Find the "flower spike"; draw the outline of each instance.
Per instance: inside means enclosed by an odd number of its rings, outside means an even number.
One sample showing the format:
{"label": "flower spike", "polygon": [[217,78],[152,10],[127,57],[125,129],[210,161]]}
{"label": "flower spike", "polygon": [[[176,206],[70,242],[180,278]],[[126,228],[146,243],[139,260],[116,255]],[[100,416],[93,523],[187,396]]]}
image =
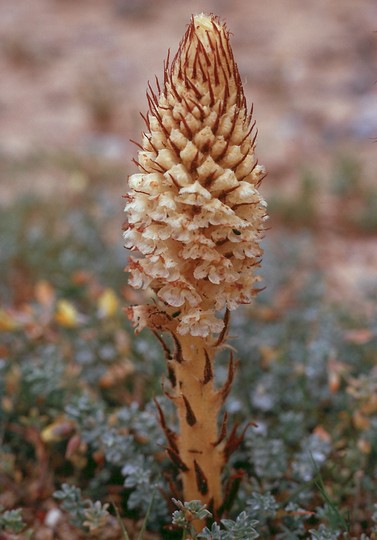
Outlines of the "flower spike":
{"label": "flower spike", "polygon": [[[255,139],[251,134],[254,127],[247,109],[240,76],[229,43],[229,32],[217,17],[201,15],[194,16],[171,64],[166,60],[163,85],[157,84],[156,92],[149,86],[147,95],[150,108],[145,118],[149,133],[145,134],[135,162],[140,171],[129,178],[131,197],[125,208],[131,225],[125,232],[127,247],[141,255],[136,266],[131,256],[128,270],[134,287],[150,288],[155,292],[160,311],[170,315],[180,307],[172,329],[178,334],[206,337],[223,331],[222,309],[234,310],[238,305],[251,302],[255,292],[255,267],[263,254],[260,245],[266,217],[266,204],[256,188],[265,172],[254,157]],[[136,267],[138,276],[133,277]]]}
{"label": "flower spike", "polygon": [[[166,450],[179,472],[185,500],[201,500],[217,515],[227,506],[221,479],[228,458],[242,441],[245,430],[238,435],[236,426],[228,433],[228,417],[225,412],[220,427],[218,423],[221,408],[230,391],[235,372],[235,364],[231,353],[226,381],[218,390],[215,385],[215,352],[226,346],[231,314],[239,305],[250,303],[259,290],[256,272],[262,257],[261,240],[265,230],[266,203],[257,189],[266,172],[254,156],[256,132],[251,110],[247,110],[241,79],[230,45],[228,28],[216,17],[202,14],[193,17],[172,61],[169,53],[164,65],[163,83],[156,82],[156,91],[148,83],[147,98],[149,109],[143,117],[147,130],[138,146],[137,172],[129,177],[129,192],[126,198],[127,221],[124,233],[126,247],[131,253],[128,266],[129,284],[138,289],[148,289],[153,298],[150,303],[129,307],[127,313],[137,332],[147,327],[155,334],[163,349],[167,364],[168,388],[163,384],[163,391],[176,407],[179,421],[179,434],[168,429],[161,406],[156,402],[160,422],[168,443]],[[193,525],[199,530],[204,525],[199,521]],[[167,342],[161,336],[162,332],[168,334]],[[231,491],[239,484],[235,480]]]}

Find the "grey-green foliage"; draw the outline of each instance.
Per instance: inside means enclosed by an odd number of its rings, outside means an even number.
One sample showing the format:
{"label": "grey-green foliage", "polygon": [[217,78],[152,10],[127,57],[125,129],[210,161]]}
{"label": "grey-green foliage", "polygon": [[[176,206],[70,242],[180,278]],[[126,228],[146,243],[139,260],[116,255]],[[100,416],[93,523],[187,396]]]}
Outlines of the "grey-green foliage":
{"label": "grey-green foliage", "polygon": [[[160,451],[161,447],[164,443],[164,438],[161,427],[157,421],[157,415],[154,403],[148,403],[143,409],[135,402],[126,407],[120,408],[114,416],[113,427],[109,428],[105,404],[100,400],[92,398],[86,393],[73,398],[65,409],[66,414],[76,422],[79,428],[81,437],[95,448],[101,448],[109,462],[115,465],[122,466],[128,462],[131,453],[142,454],[148,456]],[[140,445],[135,439],[143,441]]]}
{"label": "grey-green foliage", "polygon": [[314,434],[311,434],[302,441],[301,446],[301,450],[296,454],[292,463],[292,466],[294,473],[300,480],[307,481],[311,480],[316,474],[318,467],[324,463],[331,449],[331,445],[329,441],[322,438]]}
{"label": "grey-green foliage", "polygon": [[230,519],[221,519],[221,524],[214,522],[210,528],[206,527],[197,535],[192,525],[192,520],[205,520],[213,516],[200,501],[196,500],[183,503],[175,499],[172,499],[179,509],[172,513],[172,524],[181,528],[189,534],[193,538],[211,540],[252,540],[259,537],[259,533],[254,529],[258,522],[252,518],[248,512],[243,511],[237,516],[235,521]]}
{"label": "grey-green foliage", "polygon": [[[165,442],[164,434],[157,419],[156,405],[152,402],[147,403],[143,410],[135,401],[128,406],[120,408],[116,416],[118,424],[120,428],[125,428],[136,434],[144,441],[140,447],[139,451],[145,455],[149,455],[160,451]],[[167,399],[163,400],[159,400],[164,410],[168,408],[170,404]]]}
{"label": "grey-green foliage", "polygon": [[61,508],[69,513],[72,524],[83,529],[89,529],[91,532],[99,530],[105,526],[110,516],[107,503],[103,505],[100,501],[94,502],[88,498],[82,499],[81,490],[75,486],[66,484],[62,484],[61,489],[54,493],[54,497],[61,501]]}
{"label": "grey-green foliage", "polygon": [[74,525],[78,526],[82,526],[85,517],[84,514],[84,508],[82,499],[81,494],[81,489],[75,486],[67,484],[62,484],[61,488],[62,489],[54,492],[54,497],[62,502],[61,507],[70,514],[71,521]]}
{"label": "grey-green foliage", "polygon": [[276,428],[276,432],[286,443],[290,445],[294,445],[301,441],[304,435],[304,414],[300,411],[287,411],[281,413],[280,418],[280,423]]}
{"label": "grey-green foliage", "polygon": [[286,515],[283,520],[282,523],[279,527],[281,531],[276,537],[282,540],[297,540],[304,537],[305,532],[306,528],[305,525],[305,521],[309,518],[311,514],[307,512],[296,503],[292,501],[287,504],[284,509]]}
{"label": "grey-green foliage", "polygon": [[115,428],[110,428],[101,434],[100,440],[106,461],[112,465],[122,467],[134,452],[134,440],[133,436],[121,433]]}
{"label": "grey-green foliage", "polygon": [[150,502],[154,492],[159,491],[163,486],[162,480],[153,458],[146,458],[142,455],[133,457],[122,469],[122,473],[125,478],[124,484],[125,488],[131,490],[127,502],[127,507],[131,510],[137,510],[144,517],[149,509],[149,519],[151,523],[157,524],[168,515],[167,505],[163,497],[155,497],[152,505],[150,508]]}
{"label": "grey-green foliage", "polygon": [[[143,411],[137,403],[132,403],[126,407],[121,407],[114,416],[111,428],[108,424],[105,403],[92,399],[89,395],[84,394],[73,399],[66,409],[67,415],[77,423],[82,439],[94,449],[103,452],[107,466],[120,468],[125,479],[124,485],[128,491],[127,509],[139,512],[141,517],[145,515],[154,489],[158,490],[166,488],[161,471],[163,465],[154,459],[154,455],[161,451],[164,441],[163,434],[156,417],[155,404],[147,404]],[[162,497],[156,497],[150,510],[150,522],[157,526],[168,514],[166,502]]]}
{"label": "grey-green foliage", "polygon": [[207,526],[196,537],[208,540],[252,540],[259,537],[259,534],[254,527],[258,524],[258,521],[252,519],[245,510],[237,516],[235,521],[228,519],[220,520],[224,528],[222,529],[218,523],[213,523],[210,530]]}
{"label": "grey-green foliage", "polygon": [[[10,336],[11,347],[15,343],[11,363],[0,364],[1,378],[3,381],[7,371],[17,366],[19,374],[19,384],[15,388],[12,398],[15,402],[17,414],[28,415],[30,411],[30,405],[48,415],[53,416],[56,410],[60,411],[63,405],[65,384],[64,377],[65,365],[61,351],[57,345],[49,343],[40,344],[36,343],[28,344],[25,332],[21,330],[15,339]],[[0,395],[1,393],[1,382],[0,384]]]}
{"label": "grey-green foliage", "polygon": [[317,530],[312,529],[309,531],[311,535],[311,540],[337,540],[340,536],[341,532],[339,531],[334,531],[328,528],[323,524],[321,524],[318,528]]}
{"label": "grey-green foliage", "polygon": [[63,384],[64,363],[62,359],[61,353],[56,346],[50,344],[39,348],[33,353],[33,357],[29,359],[29,362],[23,364],[21,368],[23,376],[24,386],[23,390],[28,392],[33,397],[40,398],[42,395],[45,401],[57,403],[57,398],[61,396]]}
{"label": "grey-green foliage", "polygon": [[109,518],[108,508],[109,504],[107,503],[103,504],[99,501],[92,503],[92,501],[88,501],[88,507],[84,511],[85,520],[82,525],[90,530],[88,531],[97,531],[103,528],[106,524]]}
{"label": "grey-green foliage", "polygon": [[222,536],[222,540],[251,540],[260,536],[255,529],[255,527],[259,522],[251,518],[249,514],[245,511],[242,511],[237,517],[235,521],[228,519],[224,519],[220,521],[224,526],[226,530]]}
{"label": "grey-green foliage", "polygon": [[254,433],[250,430],[249,431],[245,441],[247,447],[249,451],[250,461],[254,466],[256,474],[259,476],[269,480],[281,478],[285,474],[287,467],[287,459],[285,447],[283,441],[280,439],[270,438]]}
{"label": "grey-green foliage", "polygon": [[[22,261],[23,268],[27,268],[29,276],[47,279],[52,283],[61,286],[72,286],[69,282],[72,273],[83,268],[88,268],[99,277],[111,284],[125,282],[120,269],[124,260],[124,254],[118,254],[117,245],[105,241],[104,234],[105,225],[108,220],[108,209],[103,208],[103,201],[95,189],[91,193],[86,192],[86,202],[91,205],[90,212],[83,210],[82,201],[78,201],[76,206],[60,200],[47,203],[32,195],[27,195],[9,207],[2,207],[0,214],[0,228],[2,232],[2,248],[0,252],[0,273],[2,278],[0,282],[0,295],[8,299],[10,289],[7,282],[14,262]],[[104,264],[104,261],[113,260],[113,264]]]}
{"label": "grey-green foliage", "polygon": [[101,438],[108,429],[106,413],[104,403],[97,399],[92,398],[87,394],[83,393],[83,394],[73,397],[65,409],[66,415],[77,423],[80,433],[82,439],[89,444],[93,445],[94,448],[99,448],[101,443]]}
{"label": "grey-green foliage", "polygon": [[22,508],[11,510],[6,510],[0,505],[0,532],[5,531],[11,533],[17,534],[24,530],[26,526],[25,522],[23,521],[22,512]]}
{"label": "grey-green foliage", "polygon": [[349,530],[349,517],[348,512],[345,517],[336,503],[332,501],[326,491],[321,480],[320,479],[317,485],[322,497],[326,502],[320,507],[316,509],[316,516],[319,522],[328,525],[329,530],[336,531],[341,531],[346,534]]}
{"label": "grey-green foliage", "polygon": [[203,520],[212,517],[212,514],[206,509],[206,505],[203,505],[200,500],[194,500],[187,502],[182,503],[182,502],[173,498],[172,500],[179,509],[173,512],[172,517],[172,523],[176,526],[191,532],[192,527],[190,522],[195,519]]}
{"label": "grey-green foliage", "polygon": [[222,535],[224,532],[220,527],[218,523],[216,523],[216,522],[212,524],[211,528],[205,527],[197,536],[197,538],[199,538],[207,540],[220,540],[224,537]]}
{"label": "grey-green foliage", "polygon": [[109,341],[114,338],[107,336],[104,331],[103,334],[99,334],[96,339],[93,339],[89,342],[79,338],[72,342],[71,346],[74,348],[75,361],[81,367],[80,376],[90,385],[95,385],[111,363],[117,360],[117,352],[114,345]]}
{"label": "grey-green foliage", "polygon": [[250,516],[256,519],[260,522],[263,522],[270,518],[274,518],[279,507],[279,506],[274,496],[269,492],[263,493],[253,492],[251,496],[247,501],[247,511]]}

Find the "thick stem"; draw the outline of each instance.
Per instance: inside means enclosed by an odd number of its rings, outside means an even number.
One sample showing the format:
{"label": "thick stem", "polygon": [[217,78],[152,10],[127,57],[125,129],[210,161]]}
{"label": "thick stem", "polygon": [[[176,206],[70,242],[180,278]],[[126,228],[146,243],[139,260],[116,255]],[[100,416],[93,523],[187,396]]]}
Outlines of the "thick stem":
{"label": "thick stem", "polygon": [[182,349],[181,362],[175,362],[176,389],[175,400],[178,411],[180,430],[177,442],[180,458],[189,470],[182,472],[184,496],[186,501],[198,499],[215,510],[220,507],[223,501],[221,475],[225,462],[223,442],[217,443],[219,437],[218,422],[219,411],[222,404],[222,395],[214,386],[214,348],[209,346],[204,339],[190,336],[178,337]]}

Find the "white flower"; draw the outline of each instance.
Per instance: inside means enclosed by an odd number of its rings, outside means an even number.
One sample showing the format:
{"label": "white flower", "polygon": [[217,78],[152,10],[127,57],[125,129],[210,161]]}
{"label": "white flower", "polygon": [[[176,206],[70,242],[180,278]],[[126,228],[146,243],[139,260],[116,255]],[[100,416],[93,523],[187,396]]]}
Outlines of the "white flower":
{"label": "white flower", "polygon": [[152,280],[151,276],[148,276],[145,272],[143,267],[140,262],[132,258],[131,257],[128,268],[129,274],[129,279],[128,281],[131,286],[137,289],[142,288],[147,289]]}
{"label": "white flower", "polygon": [[229,260],[223,258],[218,260],[214,263],[211,261],[204,260],[201,264],[197,265],[194,271],[194,277],[197,279],[208,279],[211,283],[215,284],[219,284],[224,281],[227,282],[236,282],[239,276],[233,269],[232,264]]}
{"label": "white flower", "polygon": [[125,247],[129,249],[133,249],[133,246],[137,245],[140,252],[145,255],[149,254],[155,251],[156,247],[154,242],[150,239],[146,238],[139,232],[133,227],[129,226],[127,230],[124,232],[123,236],[125,240]]}
{"label": "white flower", "polygon": [[215,244],[208,239],[207,243],[202,243],[196,240],[185,245],[180,252],[183,259],[197,259],[208,260],[214,262],[221,259],[220,255],[216,249],[214,249]]}
{"label": "white flower", "polygon": [[177,280],[168,284],[164,286],[159,290],[157,294],[159,298],[160,298],[170,306],[179,307],[183,305],[187,301],[190,306],[195,306],[199,305],[202,300],[200,296],[191,285],[181,280]]}
{"label": "white flower", "polygon": [[201,206],[203,205],[212,198],[210,192],[201,186],[201,185],[197,180],[194,183],[188,186],[181,188],[177,197],[177,201],[187,205]]}
{"label": "white flower", "polygon": [[177,328],[178,333],[182,335],[190,334],[193,336],[197,336],[206,337],[210,335],[220,333],[224,327],[224,322],[216,318],[212,310],[205,311],[197,310],[191,310],[185,315],[181,317],[180,323]]}

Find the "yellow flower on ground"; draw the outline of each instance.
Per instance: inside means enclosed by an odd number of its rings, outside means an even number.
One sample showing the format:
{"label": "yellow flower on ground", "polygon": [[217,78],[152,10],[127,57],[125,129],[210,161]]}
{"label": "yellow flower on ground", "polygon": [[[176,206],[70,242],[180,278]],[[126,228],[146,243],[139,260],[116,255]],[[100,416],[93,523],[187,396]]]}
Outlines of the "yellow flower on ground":
{"label": "yellow flower on ground", "polygon": [[98,313],[99,317],[104,318],[108,318],[112,317],[117,313],[119,306],[119,301],[115,293],[112,289],[108,288],[103,291],[103,292],[100,296],[97,303],[98,307]]}
{"label": "yellow flower on ground", "polygon": [[20,326],[17,320],[9,313],[3,309],[0,308],[0,331],[8,332],[11,331],[17,330]]}
{"label": "yellow flower on ground", "polygon": [[55,315],[55,321],[60,325],[64,327],[71,328],[76,327],[79,323],[79,314],[74,305],[70,302],[64,299],[62,299],[57,302],[57,305]]}

